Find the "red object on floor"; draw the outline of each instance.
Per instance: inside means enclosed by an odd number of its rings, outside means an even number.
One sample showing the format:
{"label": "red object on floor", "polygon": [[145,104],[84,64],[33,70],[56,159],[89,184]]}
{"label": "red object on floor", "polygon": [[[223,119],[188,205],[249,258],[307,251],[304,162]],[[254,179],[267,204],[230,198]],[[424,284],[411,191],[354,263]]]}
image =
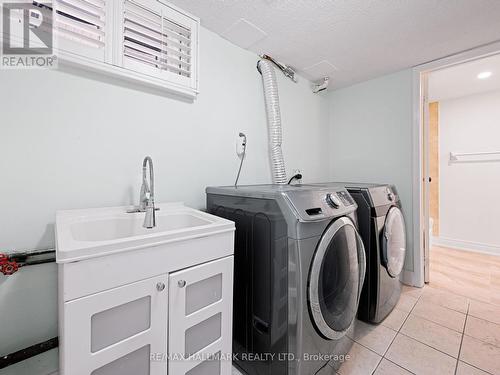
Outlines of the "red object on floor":
{"label": "red object on floor", "polygon": [[0,272],[8,277],[18,271],[19,267],[18,263],[14,261],[10,261],[8,256],[0,253]]}

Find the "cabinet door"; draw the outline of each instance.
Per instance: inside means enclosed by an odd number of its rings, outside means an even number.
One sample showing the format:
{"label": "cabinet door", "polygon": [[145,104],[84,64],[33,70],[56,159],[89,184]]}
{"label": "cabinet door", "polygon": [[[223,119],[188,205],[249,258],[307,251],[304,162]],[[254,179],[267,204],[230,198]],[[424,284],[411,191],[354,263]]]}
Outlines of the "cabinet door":
{"label": "cabinet door", "polygon": [[232,335],[232,302],[233,280],[233,255],[222,259],[207,263],[174,273],[169,275],[169,375],[231,375]]}
{"label": "cabinet door", "polygon": [[162,275],[64,303],[61,333],[61,375],[166,375],[166,357],[167,305],[167,275]]}

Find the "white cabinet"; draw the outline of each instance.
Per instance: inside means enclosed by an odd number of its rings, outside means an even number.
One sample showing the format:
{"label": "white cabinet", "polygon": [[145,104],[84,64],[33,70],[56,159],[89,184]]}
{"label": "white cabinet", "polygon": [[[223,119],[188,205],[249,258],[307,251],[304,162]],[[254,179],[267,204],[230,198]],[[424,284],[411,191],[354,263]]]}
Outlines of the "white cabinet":
{"label": "white cabinet", "polygon": [[232,334],[233,255],[167,274],[149,278],[63,303],[60,350],[62,375],[167,375],[231,375]]}
{"label": "white cabinet", "polygon": [[166,375],[166,359],[154,361],[150,358],[166,353],[167,311],[167,275],[161,275],[64,303],[62,324],[61,361],[63,374],[75,375]]}
{"label": "white cabinet", "polygon": [[169,374],[190,375],[231,375],[231,361],[226,357],[232,353],[232,297],[233,275],[233,257],[231,256],[170,274],[169,279],[169,324],[168,345],[170,355],[175,357],[168,363]]}

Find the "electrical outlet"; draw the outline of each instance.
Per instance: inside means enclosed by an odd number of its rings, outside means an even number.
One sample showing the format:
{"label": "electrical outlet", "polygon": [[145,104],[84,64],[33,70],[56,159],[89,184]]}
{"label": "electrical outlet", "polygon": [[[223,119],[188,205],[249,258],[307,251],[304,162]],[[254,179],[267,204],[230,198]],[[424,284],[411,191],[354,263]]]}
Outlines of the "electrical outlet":
{"label": "electrical outlet", "polygon": [[[242,158],[245,153],[246,143],[246,136],[244,135],[240,135],[236,140],[236,153],[239,158]],[[241,133],[239,134],[244,134],[242,133]]]}
{"label": "electrical outlet", "polygon": [[[293,176],[297,175],[298,174],[302,174],[301,170],[299,169],[294,169],[292,175]],[[295,181],[300,184],[301,182],[302,184],[302,179],[299,179]]]}

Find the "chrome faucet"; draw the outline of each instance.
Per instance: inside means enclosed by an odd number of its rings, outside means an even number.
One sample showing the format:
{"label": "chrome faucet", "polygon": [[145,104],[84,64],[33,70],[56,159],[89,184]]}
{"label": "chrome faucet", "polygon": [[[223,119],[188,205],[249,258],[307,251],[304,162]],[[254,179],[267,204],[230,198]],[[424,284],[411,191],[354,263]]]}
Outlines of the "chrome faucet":
{"label": "chrome faucet", "polygon": [[[144,228],[152,228],[156,226],[155,208],[154,197],[154,179],[153,162],[150,156],[146,156],[143,162],[143,180],[141,188],[140,199],[140,210],[145,212],[145,219],[143,225]],[[149,186],[146,177],[146,172],[148,163],[149,165],[149,175],[150,179]]]}
{"label": "chrome faucet", "polygon": [[[155,211],[158,210],[155,206],[154,197],[154,179],[153,162],[150,156],[146,156],[143,161],[143,168],[142,183],[140,193],[140,197],[139,206],[127,212],[131,213],[138,212],[145,212],[145,217],[143,227],[150,229],[156,227],[156,216]],[[147,178],[147,169],[149,163],[149,184]]]}

